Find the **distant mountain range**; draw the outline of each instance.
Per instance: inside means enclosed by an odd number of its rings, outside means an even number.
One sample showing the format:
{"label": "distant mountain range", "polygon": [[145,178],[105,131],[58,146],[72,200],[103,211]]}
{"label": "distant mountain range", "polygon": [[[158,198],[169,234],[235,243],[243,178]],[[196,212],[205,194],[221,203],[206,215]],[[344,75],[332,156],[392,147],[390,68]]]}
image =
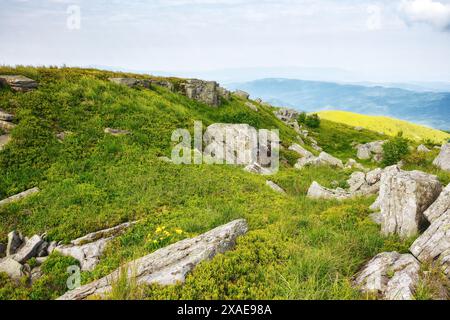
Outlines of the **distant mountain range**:
{"label": "distant mountain range", "polygon": [[272,78],[226,85],[230,89],[240,89],[249,92],[253,98],[259,98],[278,106],[285,106],[309,112],[325,110],[341,110],[370,115],[381,115],[393,117],[444,130],[450,130],[450,92],[441,92],[427,91],[426,86],[417,84],[399,85],[404,88],[399,88],[367,83],[365,85],[343,84],[328,82]]}

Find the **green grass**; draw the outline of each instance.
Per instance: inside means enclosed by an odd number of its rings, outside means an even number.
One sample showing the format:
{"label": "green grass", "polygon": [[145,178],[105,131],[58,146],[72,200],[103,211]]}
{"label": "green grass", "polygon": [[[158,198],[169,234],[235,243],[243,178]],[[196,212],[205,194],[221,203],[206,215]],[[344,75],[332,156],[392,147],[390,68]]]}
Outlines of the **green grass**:
{"label": "green grass", "polygon": [[[39,194],[0,209],[0,242],[4,242],[9,231],[16,229],[28,236],[47,232],[49,240],[66,242],[90,232],[134,220],[141,221],[110,244],[96,270],[82,274],[83,284],[104,276],[123,264],[187,237],[192,237],[238,218],[246,218],[250,227],[248,234],[240,238],[235,249],[202,264],[189,276],[184,286],[135,288],[133,284],[119,282],[110,298],[189,299],[363,299],[351,286],[351,280],[363,263],[381,251],[392,250],[407,251],[409,241],[380,237],[379,228],[369,218],[369,206],[375,198],[350,200],[341,203],[334,201],[313,201],[306,198],[306,191],[313,180],[329,187],[334,180],[343,185],[351,172],[324,168],[309,168],[299,171],[292,168],[297,157],[285,149],[281,154],[286,161],[278,174],[270,178],[287,191],[287,196],[277,194],[265,185],[266,177],[249,174],[234,166],[205,165],[179,166],[159,161],[158,156],[170,156],[172,130],[179,128],[193,129],[194,120],[202,120],[205,126],[217,122],[248,123],[258,128],[278,128],[285,148],[295,141],[296,133],[276,119],[271,108],[259,105],[260,112],[252,111],[237,97],[215,109],[157,87],[150,90],[131,89],[110,83],[106,79],[120,74],[94,70],[19,67],[15,69],[1,66],[0,74],[23,74],[39,81],[39,90],[23,94],[14,93],[7,89],[0,89],[0,108],[15,114],[17,126],[12,132],[13,140],[0,154],[0,199],[36,186],[42,190]],[[321,127],[311,132],[324,150],[345,160],[357,156],[351,142],[369,142],[383,137],[370,131],[356,132],[350,127],[324,120]],[[51,299],[61,293],[62,266],[69,262],[56,255],[48,266],[49,274],[54,270],[55,278],[45,277],[38,285],[15,284],[3,279],[0,299]],[[113,137],[102,133],[105,127],[121,128],[132,132],[131,136]],[[164,227],[171,233],[162,239],[154,238],[158,227]],[[61,143],[56,140],[55,133],[68,130],[72,133]],[[450,179],[447,175],[425,163],[424,169],[438,173],[442,180]],[[55,288],[53,294],[43,287]],[[408,165],[419,166],[412,159]]]}

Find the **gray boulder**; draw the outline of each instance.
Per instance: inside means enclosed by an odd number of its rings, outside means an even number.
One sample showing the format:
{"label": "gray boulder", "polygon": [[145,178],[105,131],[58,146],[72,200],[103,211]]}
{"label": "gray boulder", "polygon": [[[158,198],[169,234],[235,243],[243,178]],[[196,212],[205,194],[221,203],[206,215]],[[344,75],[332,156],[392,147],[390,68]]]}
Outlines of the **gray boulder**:
{"label": "gray boulder", "polygon": [[248,101],[248,102],[245,103],[246,106],[252,110],[256,112],[258,112],[258,107],[252,103]]}
{"label": "gray boulder", "polygon": [[420,264],[411,254],[400,254],[396,252],[389,252],[387,253],[382,253],[374,257],[361,271],[358,275],[355,281],[355,285],[361,292],[377,295],[383,299],[388,300],[413,300],[415,291],[419,278]]}
{"label": "gray boulder", "polygon": [[443,215],[449,210],[450,210],[450,184],[445,188],[443,189],[438,198],[424,213],[424,215],[430,223],[432,223],[438,219]]}
{"label": "gray boulder", "polygon": [[434,160],[433,164],[439,168],[445,171],[449,171],[450,173],[450,143],[447,143],[441,147],[441,151],[437,158]]}
{"label": "gray boulder", "polygon": [[334,157],[329,154],[325,152],[321,152],[319,156],[320,161],[329,165],[333,167],[342,168],[344,168],[343,162],[339,159],[335,157]]}
{"label": "gray boulder", "polygon": [[129,279],[133,279],[137,285],[147,284],[172,285],[179,283],[184,283],[187,275],[200,263],[204,261],[210,260],[217,255],[225,252],[235,247],[236,239],[247,232],[248,228],[247,224],[245,220],[237,220],[230,223],[212,230],[195,238],[183,240],[167,247],[158,250],[140,259],[133,261],[118,269],[109,275],[101,279],[68,292],[59,298],[59,300],[83,300],[93,296],[103,296],[109,293],[112,289],[112,284],[118,281],[124,271]]}
{"label": "gray boulder", "polygon": [[13,231],[8,234],[8,242],[7,246],[6,255],[9,256],[14,255],[17,251],[22,245],[24,241],[24,238],[21,233],[20,233],[16,231]]}
{"label": "gray boulder", "polygon": [[366,143],[368,144],[357,145],[357,155],[358,159],[365,160],[374,159],[374,161],[379,162],[382,160],[383,154],[383,145],[387,142],[385,141],[373,141],[375,142]]}
{"label": "gray boulder", "polygon": [[29,239],[26,239],[25,243],[22,245],[12,257],[13,259],[22,264],[26,262],[30,259],[38,256],[38,251],[41,247],[44,241],[43,240],[40,236],[36,235],[35,235]]}
{"label": "gray boulder", "polygon": [[337,189],[329,189],[322,186],[314,180],[307,192],[307,197],[311,199],[330,199],[343,200],[348,199],[352,197],[352,194],[344,190],[339,188]]}
{"label": "gray boulder", "polygon": [[244,91],[240,90],[237,90],[233,93],[240,98],[247,100],[249,99],[250,95],[250,94]]}
{"label": "gray boulder", "polygon": [[266,185],[270,187],[273,190],[281,194],[286,194],[286,192],[279,186],[273,182],[271,181],[266,181]]}
{"label": "gray boulder", "polygon": [[38,188],[33,188],[28,190],[0,201],[0,207],[11,203],[19,201],[27,197],[38,193],[41,190]]}
{"label": "gray boulder", "polygon": [[13,90],[17,92],[27,92],[35,89],[38,87],[38,83],[36,81],[21,75],[0,75],[0,86],[8,86]]}
{"label": "gray boulder", "polygon": [[26,270],[23,265],[13,259],[9,257],[1,259],[0,260],[0,273],[6,273],[11,279],[19,281],[23,276],[27,275],[26,274]]}
{"label": "gray boulder", "polygon": [[219,93],[218,89],[219,87],[217,82],[213,81],[206,81],[195,79],[189,79],[182,85],[184,93],[188,98],[216,107],[220,105]]}
{"label": "gray boulder", "polygon": [[442,189],[442,187],[436,176],[431,175],[418,171],[402,171],[397,166],[387,167],[382,175],[381,182],[379,200],[383,218],[382,225],[382,233],[385,235],[398,234],[403,238],[414,236],[419,232],[426,222],[424,212],[438,197]]}
{"label": "gray boulder", "polygon": [[298,144],[294,144],[289,147],[289,150],[296,152],[303,157],[313,157],[314,155],[309,151],[304,148]]}

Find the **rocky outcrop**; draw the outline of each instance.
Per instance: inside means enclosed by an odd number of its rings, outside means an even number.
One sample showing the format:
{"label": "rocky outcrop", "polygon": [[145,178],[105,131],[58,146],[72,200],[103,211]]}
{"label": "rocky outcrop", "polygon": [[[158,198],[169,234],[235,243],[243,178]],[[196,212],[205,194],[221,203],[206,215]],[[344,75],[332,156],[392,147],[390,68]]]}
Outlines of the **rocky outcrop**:
{"label": "rocky outcrop", "polygon": [[415,289],[419,280],[420,264],[411,254],[400,254],[396,252],[389,252],[387,253],[382,253],[374,257],[361,271],[358,275],[355,281],[355,286],[364,293],[374,294],[386,300],[410,300],[414,299]]}
{"label": "rocky outcrop", "polygon": [[13,231],[8,234],[8,240],[6,254],[8,256],[14,255],[21,246],[25,240],[21,233],[20,233],[16,231]]}
{"label": "rocky outcrop", "polygon": [[100,259],[110,241],[122,234],[130,227],[138,222],[131,222],[122,224],[115,227],[95,232],[89,234],[80,238],[73,240],[70,245],[58,246],[53,250],[66,256],[70,256],[78,260],[83,271],[92,271],[100,261]]}
{"label": "rocky outcrop", "polygon": [[36,81],[21,75],[0,75],[0,87],[1,85],[6,86],[8,86],[13,90],[17,92],[27,92],[35,89],[38,87],[38,83]]}
{"label": "rocky outcrop", "polygon": [[44,241],[40,236],[36,235],[27,240],[26,238],[25,242],[17,251],[12,257],[13,257],[13,259],[22,264],[23,264],[33,257],[37,257],[42,244],[44,243]]}
{"label": "rocky outcrop", "polygon": [[276,111],[275,112],[275,116],[282,121],[286,123],[290,123],[297,120],[300,114],[298,111],[291,109],[280,109]]}
{"label": "rocky outcrop", "polygon": [[174,92],[175,91],[175,87],[173,83],[167,80],[150,79],[150,84],[156,86],[163,87],[169,90],[170,91]]}
{"label": "rocky outcrop", "polygon": [[250,95],[250,94],[244,91],[240,90],[236,90],[234,93],[237,97],[247,100],[249,99]]}
{"label": "rocky outcrop", "polygon": [[211,259],[218,254],[223,253],[233,248],[236,242],[236,238],[247,233],[248,227],[245,220],[237,220],[230,223],[212,230],[195,238],[183,240],[167,247],[157,250],[149,255],[129,263],[113,272],[113,273],[101,279],[68,292],[59,298],[59,300],[83,300],[93,296],[103,296],[112,290],[112,285],[118,281],[122,273],[125,272],[128,279],[134,278],[135,283],[139,285],[148,284],[171,285],[184,282],[186,277],[200,262]]}
{"label": "rocky outcrop", "polygon": [[130,131],[118,129],[106,128],[104,129],[104,133],[109,134],[115,136],[121,136],[130,135],[131,133]]}
{"label": "rocky outcrop", "polygon": [[189,79],[182,85],[184,93],[188,98],[216,107],[220,105],[218,86],[217,82],[211,81],[206,81],[194,79]]}
{"label": "rocky outcrop", "polygon": [[436,176],[431,175],[418,171],[402,171],[396,165],[388,168],[382,173],[379,200],[382,216],[382,232],[384,235],[397,234],[404,238],[416,235],[423,227],[426,221],[424,212],[438,197],[442,189],[442,187]]}
{"label": "rocky outcrop", "polygon": [[365,144],[361,144],[356,146],[358,159],[365,160],[373,159],[374,161],[379,162],[382,160],[383,152],[383,146],[386,141],[374,141],[376,142],[372,142]]}
{"label": "rocky outcrop", "polygon": [[119,85],[123,85],[132,88],[138,88],[140,87],[149,89],[150,87],[150,82],[151,81],[147,80],[132,78],[125,78],[121,77],[123,78],[110,78],[108,79],[109,81]]}
{"label": "rocky outcrop", "polygon": [[450,143],[447,143],[441,147],[441,149],[440,153],[433,163],[435,166],[443,170],[448,171],[450,172]]}
{"label": "rocky outcrop", "polygon": [[318,157],[312,156],[314,155],[304,156],[305,157],[299,159],[295,166],[295,168],[300,169],[304,168],[306,166],[329,166],[339,168],[344,168],[344,166],[341,160],[336,158],[325,152],[321,152],[319,156]]}
{"label": "rocky outcrop", "polygon": [[314,181],[308,190],[307,195],[308,198],[313,199],[330,199],[343,200],[348,199],[352,197],[352,194],[340,188],[334,189],[329,189],[322,186],[318,183]]}
{"label": "rocky outcrop", "polygon": [[426,147],[426,146],[422,144],[418,146],[417,149],[418,152],[427,153],[432,151]]}
{"label": "rocky outcrop", "polygon": [[33,188],[28,190],[0,201],[0,207],[11,203],[19,201],[27,197],[37,193],[40,192],[39,188]]}
{"label": "rocky outcrop", "polygon": [[286,194],[286,192],[279,186],[273,182],[271,181],[266,181],[266,185],[270,187],[270,188],[276,192],[280,193],[281,194]]}

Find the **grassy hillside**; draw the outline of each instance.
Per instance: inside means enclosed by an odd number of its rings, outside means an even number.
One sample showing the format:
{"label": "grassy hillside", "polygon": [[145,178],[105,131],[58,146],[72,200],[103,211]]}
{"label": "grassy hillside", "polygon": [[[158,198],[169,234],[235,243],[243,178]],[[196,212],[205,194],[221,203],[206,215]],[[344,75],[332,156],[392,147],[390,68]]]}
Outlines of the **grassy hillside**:
{"label": "grassy hillside", "polygon": [[392,118],[381,116],[369,116],[343,111],[322,111],[318,113],[321,118],[355,127],[358,126],[378,132],[381,132],[387,135],[394,136],[399,132],[403,132],[404,136],[415,141],[429,140],[435,143],[441,144],[441,143],[450,139],[450,135],[446,132],[422,126],[408,122]]}
{"label": "grassy hillside", "polygon": [[[278,174],[269,178],[287,190],[287,196],[277,194],[265,185],[266,177],[250,174],[235,166],[205,165],[179,166],[159,161],[157,157],[171,153],[171,131],[177,128],[193,128],[194,120],[201,120],[206,125],[217,122],[234,123],[248,123],[258,128],[279,128],[284,147],[290,146],[297,134],[274,117],[272,108],[258,105],[260,112],[251,111],[240,99],[234,97],[217,109],[196,102],[162,88],[132,89],[110,83],[107,77],[124,75],[96,70],[42,68],[16,68],[0,67],[0,74],[23,74],[40,82],[39,90],[23,94],[4,88],[0,90],[0,108],[16,115],[17,128],[12,131],[13,140],[0,154],[0,199],[36,186],[43,190],[37,195],[0,208],[0,242],[5,243],[7,232],[16,229],[29,236],[46,232],[49,240],[66,242],[79,236],[127,221],[140,220],[139,224],[112,242],[95,271],[83,273],[83,283],[105,276],[125,262],[143,256],[186,237],[191,237],[238,218],[247,218],[250,228],[248,234],[240,238],[235,249],[200,265],[188,278],[184,286],[162,288],[154,286],[128,291],[115,291],[113,298],[176,299],[366,299],[351,287],[351,279],[363,263],[381,251],[392,250],[406,251],[411,240],[401,242],[397,237],[382,238],[378,228],[369,218],[369,206],[374,199],[355,199],[342,202],[330,201],[313,201],[306,198],[306,191],[313,180],[330,187],[334,180],[343,186],[351,172],[325,168],[308,168],[298,172],[289,165],[295,162],[295,154],[282,150],[283,166]],[[65,291],[65,266],[75,263],[70,259],[53,255],[44,266],[44,276],[33,285],[13,283],[0,274],[0,299],[54,299]],[[321,128],[311,133],[326,150],[346,160],[356,155],[351,143],[371,141],[382,137],[370,131],[357,132],[344,125],[324,121]],[[115,137],[102,133],[105,126],[132,131],[131,136]],[[410,165],[432,171],[431,158],[412,160]],[[155,230],[163,225],[171,232],[155,242]],[[54,135],[62,131],[72,132],[61,144]],[[438,172],[442,181],[450,181],[449,174]]]}

